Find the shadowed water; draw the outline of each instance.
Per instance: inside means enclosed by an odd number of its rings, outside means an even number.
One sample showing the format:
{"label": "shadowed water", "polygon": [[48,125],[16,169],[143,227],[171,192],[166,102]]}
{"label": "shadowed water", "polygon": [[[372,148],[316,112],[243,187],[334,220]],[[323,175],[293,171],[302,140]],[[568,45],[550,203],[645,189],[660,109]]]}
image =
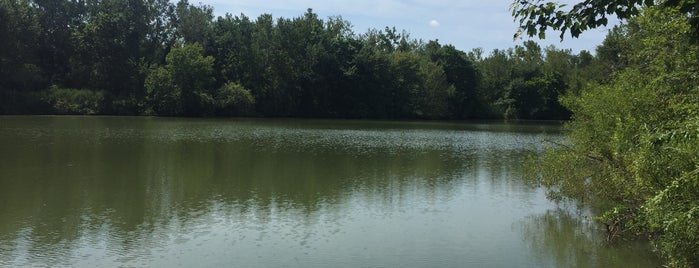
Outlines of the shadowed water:
{"label": "shadowed water", "polygon": [[309,120],[191,119],[110,117],[0,117],[0,266],[139,267],[557,267],[655,267],[659,265],[643,245],[627,243],[617,247],[603,246],[597,224],[546,201],[542,190],[526,186],[516,174],[524,157],[539,150],[543,140],[559,138],[557,125],[486,123],[445,123]]}

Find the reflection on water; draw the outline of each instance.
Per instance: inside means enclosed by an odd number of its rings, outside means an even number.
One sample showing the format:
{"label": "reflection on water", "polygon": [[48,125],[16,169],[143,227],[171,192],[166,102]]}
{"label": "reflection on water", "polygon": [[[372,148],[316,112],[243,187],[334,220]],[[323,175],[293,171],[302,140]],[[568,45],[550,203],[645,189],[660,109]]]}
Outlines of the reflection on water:
{"label": "reflection on water", "polygon": [[0,266],[44,266],[101,267],[128,266],[187,267],[336,267],[527,267],[550,266],[608,267],[625,263],[625,259],[640,259],[648,252],[635,248],[601,254],[591,232],[576,236],[581,227],[568,227],[580,222],[578,217],[560,217],[548,212],[556,207],[545,199],[541,190],[529,188],[517,179],[517,170],[524,155],[537,150],[543,138],[556,138],[557,126],[501,124],[380,122],[313,120],[225,120],[98,117],[0,117]]}
{"label": "reflection on water", "polygon": [[[529,242],[536,255],[537,260],[552,267],[647,267],[658,266],[659,260],[656,255],[650,253],[650,247],[643,241],[632,241],[611,245],[607,243],[602,231],[596,223],[588,216],[584,216],[577,213],[588,214],[582,212],[574,213],[570,210],[557,209],[547,211],[542,214],[532,215],[523,220],[520,226],[525,240]],[[649,254],[638,254],[645,249]]]}

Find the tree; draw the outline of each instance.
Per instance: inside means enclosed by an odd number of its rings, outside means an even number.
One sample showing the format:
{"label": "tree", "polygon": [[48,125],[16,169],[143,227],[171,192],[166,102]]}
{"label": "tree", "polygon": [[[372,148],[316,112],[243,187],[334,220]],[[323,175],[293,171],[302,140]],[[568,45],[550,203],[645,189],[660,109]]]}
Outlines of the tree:
{"label": "tree", "polygon": [[479,97],[482,101],[487,109],[485,112],[490,115],[500,115],[504,114],[504,108],[500,105],[497,104],[505,94],[505,90],[513,78],[513,64],[510,64],[510,58],[506,50],[494,49],[489,56],[477,63],[477,67],[481,75],[480,91]]}
{"label": "tree", "polygon": [[569,118],[570,112],[564,107],[560,105],[558,98],[564,95],[567,88],[562,75],[557,73],[545,73],[527,80],[517,79],[513,80],[508,89],[508,93],[506,98],[508,106],[505,115],[506,118],[523,119],[558,119],[563,120]]}
{"label": "tree", "polygon": [[597,59],[600,61],[601,65],[606,67],[604,71],[609,75],[624,69],[629,66],[630,63],[628,58],[629,50],[629,42],[625,27],[616,26],[611,30],[609,31],[602,44],[597,47]]}
{"label": "tree", "polygon": [[482,74],[480,96],[484,106],[492,113],[510,119],[568,119],[571,113],[558,102],[559,98],[567,93],[574,79],[579,79],[572,73],[576,72],[577,65],[576,57],[568,51],[560,51],[550,47],[543,51],[539,45],[532,41],[527,41],[506,51],[495,50],[487,57],[477,63],[478,70]]}
{"label": "tree", "polygon": [[[443,68],[435,63],[430,61],[425,61],[420,66],[420,74],[423,80],[422,88],[418,92],[417,108],[416,115],[420,117],[431,119],[442,119],[451,116],[451,110],[457,110],[450,107],[450,101],[453,101],[453,97],[456,93],[456,89],[454,85],[449,82],[448,77]],[[456,105],[469,105],[465,102],[463,103],[456,103]]]}
{"label": "tree", "polygon": [[0,49],[0,114],[20,111],[26,108],[22,102],[23,97],[28,92],[36,90],[43,86],[40,65],[40,59],[35,45],[40,39],[40,28],[38,12],[32,7],[30,2],[26,0],[9,0],[0,2]]}
{"label": "tree", "polygon": [[147,33],[142,44],[142,52],[148,64],[162,64],[171,46],[175,43],[177,38],[176,15],[175,6],[168,0],[148,0],[146,5],[147,9],[145,13],[148,21]]}
{"label": "tree", "polygon": [[77,52],[77,45],[72,39],[79,29],[83,28],[85,23],[84,19],[87,12],[87,6],[83,3],[67,0],[33,0],[39,14],[39,20],[41,27],[41,32],[40,41],[38,47],[40,54],[42,68],[45,73],[49,74],[48,81],[49,84],[73,87],[82,85],[80,79],[71,79],[72,71],[71,60]]}
{"label": "tree", "polygon": [[160,115],[203,115],[212,113],[215,106],[211,91],[215,82],[212,77],[213,71],[214,58],[210,56],[203,57],[203,47],[197,43],[183,45],[176,43],[167,56],[165,66],[152,69],[146,79],[145,86],[153,111]]}
{"label": "tree", "polygon": [[[638,15],[643,7],[651,7],[656,5],[656,0],[584,0],[567,9],[567,5],[554,2],[546,2],[542,0],[514,0],[511,6],[512,14],[515,19],[519,19],[519,28],[514,38],[520,37],[523,31],[530,36],[538,35],[542,40],[548,27],[561,32],[560,36],[562,40],[568,30],[572,37],[577,37],[586,30],[608,25],[608,15],[614,15],[621,19],[628,19]],[[671,8],[678,14],[689,14],[689,22],[693,30],[693,35],[699,42],[699,2],[695,0],[668,0],[659,2],[663,7]]]}
{"label": "tree", "polygon": [[673,8],[647,8],[638,16],[631,19],[623,31],[623,39],[628,48],[624,53],[629,65],[611,76],[611,81],[584,90],[577,96],[567,96],[565,103],[573,112],[573,120],[568,124],[567,140],[549,149],[541,159],[526,166],[535,168],[530,174],[532,179],[549,189],[549,196],[555,199],[569,198],[592,206],[602,211],[597,219],[606,226],[609,239],[642,237],[651,239],[671,267],[696,267],[699,263],[699,223],[696,219],[699,213],[699,86],[699,46],[693,40],[692,29],[686,17]]}
{"label": "tree", "polygon": [[74,79],[80,81],[80,87],[103,89],[115,97],[125,97],[133,94],[142,95],[142,90],[144,75],[142,46],[149,31],[150,20],[146,3],[142,0],[102,0],[102,1],[87,1],[88,13],[86,17],[87,22],[75,35],[79,50],[76,54],[76,58],[72,64],[78,74]]}
{"label": "tree", "polygon": [[[562,87],[567,90],[560,91],[560,96],[570,92],[574,94],[579,93],[589,83],[602,80],[604,76],[609,76],[609,73],[604,73],[598,70],[599,64],[593,64],[595,58],[587,51],[583,50],[577,55],[573,54],[570,49],[560,50],[550,46],[544,49],[545,59],[543,65],[543,73],[552,78],[560,79],[563,84]],[[559,97],[554,95],[554,100]]]}
{"label": "tree", "polygon": [[213,8],[207,5],[193,6],[189,4],[188,0],[181,0],[176,4],[175,15],[176,13],[175,25],[178,35],[181,37],[185,44],[199,43],[206,48],[209,46],[211,31],[211,23],[214,17],[213,14]]}
{"label": "tree", "polygon": [[231,81],[239,81],[244,84],[250,85],[253,76],[256,71],[253,50],[252,46],[253,36],[252,38],[254,24],[246,15],[234,16],[227,14],[223,17],[219,17],[212,25],[213,45],[213,55],[216,59],[215,64],[216,76],[220,82]]}
{"label": "tree", "polygon": [[436,63],[446,76],[447,81],[454,86],[454,91],[449,100],[451,113],[456,117],[461,119],[478,117],[483,110],[479,96],[480,75],[476,69],[472,61],[466,53],[457,49],[451,45],[442,46],[436,41],[429,41],[424,47],[424,52],[431,61]]}

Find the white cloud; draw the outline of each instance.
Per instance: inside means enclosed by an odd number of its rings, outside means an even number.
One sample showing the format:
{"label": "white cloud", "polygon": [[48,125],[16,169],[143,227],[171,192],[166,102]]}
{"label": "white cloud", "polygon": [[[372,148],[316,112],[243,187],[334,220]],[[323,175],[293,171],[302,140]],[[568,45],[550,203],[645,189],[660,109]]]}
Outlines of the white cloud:
{"label": "white cloud", "polygon": [[429,24],[431,27],[435,28],[440,26],[440,24],[436,19],[435,21],[434,19],[430,21]]}

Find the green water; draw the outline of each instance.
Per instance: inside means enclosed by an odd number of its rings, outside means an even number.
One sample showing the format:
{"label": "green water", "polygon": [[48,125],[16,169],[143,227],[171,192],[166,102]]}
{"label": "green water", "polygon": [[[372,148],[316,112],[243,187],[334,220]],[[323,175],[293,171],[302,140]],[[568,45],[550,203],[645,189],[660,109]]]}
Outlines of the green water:
{"label": "green water", "polygon": [[0,267],[425,267],[658,267],[658,262],[643,244],[626,243],[615,247],[605,246],[598,226],[575,209],[557,206],[546,200],[543,191],[523,184],[517,174],[523,157],[542,148],[542,140],[559,138],[557,125],[486,123],[433,123],[309,120],[190,119],[126,117],[0,117]]}

